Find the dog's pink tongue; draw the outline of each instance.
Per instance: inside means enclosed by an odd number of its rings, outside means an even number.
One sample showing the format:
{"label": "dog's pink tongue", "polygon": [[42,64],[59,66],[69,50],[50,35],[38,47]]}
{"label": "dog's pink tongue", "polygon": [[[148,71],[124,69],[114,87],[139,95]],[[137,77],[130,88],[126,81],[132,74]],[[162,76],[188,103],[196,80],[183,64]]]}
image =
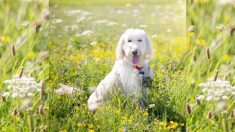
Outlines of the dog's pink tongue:
{"label": "dog's pink tongue", "polygon": [[132,60],[133,64],[138,64],[138,56],[137,55],[133,55],[133,56]]}

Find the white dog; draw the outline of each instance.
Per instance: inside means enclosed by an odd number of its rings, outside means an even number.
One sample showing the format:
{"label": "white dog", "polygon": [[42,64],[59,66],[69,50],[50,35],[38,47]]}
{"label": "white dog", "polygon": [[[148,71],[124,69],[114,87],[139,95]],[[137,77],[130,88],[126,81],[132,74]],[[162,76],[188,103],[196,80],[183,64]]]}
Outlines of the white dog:
{"label": "white dog", "polygon": [[140,93],[145,95],[143,96],[147,96],[146,92],[147,91],[143,89],[142,85],[142,81],[143,77],[148,77],[152,78],[152,73],[149,64],[150,59],[151,59],[153,54],[153,50],[150,42],[145,32],[145,31],[138,29],[129,29],[124,32],[124,33],[120,38],[117,46],[116,55],[116,61],[111,72],[100,82],[98,86],[88,99],[88,109],[93,112],[99,107],[103,106],[102,100],[105,99],[105,96],[117,88],[121,88],[121,89],[125,94],[134,95]]}

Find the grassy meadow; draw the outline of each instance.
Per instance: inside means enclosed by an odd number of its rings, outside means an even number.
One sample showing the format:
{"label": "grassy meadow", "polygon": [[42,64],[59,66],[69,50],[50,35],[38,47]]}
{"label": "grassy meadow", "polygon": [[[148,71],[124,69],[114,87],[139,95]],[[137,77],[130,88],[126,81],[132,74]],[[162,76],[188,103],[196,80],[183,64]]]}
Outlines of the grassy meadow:
{"label": "grassy meadow", "polygon": [[46,93],[46,87],[42,86],[42,83],[49,79],[48,72],[49,66],[47,62],[48,56],[47,37],[49,33],[48,31],[49,21],[48,23],[49,8],[48,1],[40,0],[36,1],[24,0],[0,0],[0,22],[1,20],[0,27],[0,91],[1,95],[0,108],[0,131],[4,132],[23,131],[43,131],[47,129],[48,125],[48,111],[49,107],[48,100],[48,96]]}
{"label": "grassy meadow", "polygon": [[[113,131],[123,132],[132,131],[160,131],[219,132],[235,132],[235,32],[235,0],[132,0],[81,0],[77,1],[57,0],[0,0],[0,97],[0,131],[6,132],[25,131],[54,131],[65,132],[76,131],[80,132]],[[154,56],[150,64],[154,75],[152,85],[148,90],[149,97],[143,101],[149,104],[149,108],[142,108],[128,97],[117,91],[111,95],[111,99],[105,100],[105,107],[99,108],[99,112],[95,114],[88,111],[87,102],[90,93],[106,75],[110,72],[115,61],[115,51],[119,37],[127,28],[140,28],[145,30],[154,48]]]}
{"label": "grassy meadow", "polygon": [[[51,94],[50,105],[50,114],[51,124],[50,129],[56,131],[60,130],[75,131],[185,131],[185,119],[185,101],[186,91],[183,91],[187,79],[185,67],[189,63],[181,63],[182,59],[185,62],[188,58],[187,52],[186,37],[186,15],[185,1],[178,1],[168,0],[164,1],[158,0],[145,0],[135,1],[131,0],[125,1],[111,1],[103,0],[92,3],[91,1],[71,2],[59,1],[50,1],[50,11],[51,15],[50,22],[50,41],[49,45],[50,53],[50,79],[49,84],[50,88],[57,90],[61,84],[76,88],[74,95],[65,95],[59,96],[55,93]],[[105,102],[106,106],[99,109],[98,115],[89,112],[87,106],[87,100],[90,94],[89,89],[98,85],[99,82],[110,72],[115,60],[115,51],[118,40],[122,33],[129,28],[140,28],[145,30],[152,42],[155,52],[154,58],[151,63],[154,74],[153,87],[149,89],[149,98],[144,101],[156,106],[148,109],[141,109],[137,104],[130,101],[129,97],[123,96],[119,93],[113,94],[111,99]]]}
{"label": "grassy meadow", "polygon": [[[190,131],[214,131],[229,132],[235,130],[235,98],[234,88],[235,80],[235,42],[234,31],[235,17],[234,19],[235,9],[234,1],[228,2],[230,1],[212,0],[200,0],[190,1],[187,1],[187,24],[188,28],[187,37],[187,42],[190,47],[191,61],[189,61],[187,66],[188,76],[186,91],[187,89],[187,129]],[[200,87],[199,84],[207,81],[210,78],[223,87],[213,87],[212,89]],[[229,83],[234,86],[229,88]],[[223,82],[220,80],[226,80],[229,82]]]}

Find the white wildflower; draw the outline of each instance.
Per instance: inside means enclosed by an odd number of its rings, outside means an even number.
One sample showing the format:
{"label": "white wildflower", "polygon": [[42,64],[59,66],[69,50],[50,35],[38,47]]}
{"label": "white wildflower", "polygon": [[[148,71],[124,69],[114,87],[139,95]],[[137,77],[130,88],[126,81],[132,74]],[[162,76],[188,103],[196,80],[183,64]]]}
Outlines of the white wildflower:
{"label": "white wildflower", "polygon": [[228,96],[222,96],[222,100],[228,100]]}
{"label": "white wildflower", "polygon": [[211,101],[213,98],[213,96],[207,96],[206,99],[207,101]]}
{"label": "white wildflower", "polygon": [[123,13],[125,11],[121,10],[117,10],[116,13],[119,14]]}
{"label": "white wildflower", "polygon": [[27,28],[29,25],[29,21],[27,20],[25,21],[21,24],[21,25]]}
{"label": "white wildflower", "polygon": [[91,42],[90,45],[92,45],[92,46],[97,44],[97,42],[95,41]]}
{"label": "white wildflower", "polygon": [[9,96],[10,94],[10,92],[2,92],[2,96],[5,97]]}
{"label": "white wildflower", "polygon": [[229,5],[232,4],[230,5],[235,4],[235,0],[218,0],[218,4],[225,5]]}
{"label": "white wildflower", "polygon": [[81,37],[82,35],[78,33],[77,33],[73,36],[77,37]]}
{"label": "white wildflower", "polygon": [[80,35],[85,36],[91,36],[94,32],[90,30],[87,30],[81,33],[83,34]]}
{"label": "white wildflower", "polygon": [[71,30],[73,31],[78,29],[78,26],[76,25],[71,25]]}
{"label": "white wildflower", "polygon": [[202,91],[207,101],[215,101],[217,102],[222,100],[224,101],[228,100],[230,95],[235,96],[235,90],[234,86],[231,85],[229,81],[223,80],[219,80],[218,78],[215,82],[213,79],[214,78],[209,78],[207,82],[199,84],[200,87],[203,87]]}
{"label": "white wildflower", "polygon": [[56,90],[56,94],[59,95],[65,95],[63,94],[73,95],[74,88],[63,84],[60,84],[60,88]]}
{"label": "white wildflower", "polygon": [[83,11],[81,10],[69,10],[64,12],[69,16],[80,13]]}
{"label": "white wildflower", "polygon": [[76,19],[76,23],[80,23],[86,19],[85,17],[79,17]]}
{"label": "white wildflower", "polygon": [[7,87],[10,91],[12,93],[11,97],[13,98],[20,97],[28,97],[28,95],[33,96],[33,92],[38,91],[40,91],[42,84],[36,82],[35,79],[36,78],[28,77],[24,77],[24,76],[20,78],[18,76],[14,76],[16,77],[12,77],[14,78],[10,80],[5,80],[4,82],[7,86]]}
{"label": "white wildflower", "polygon": [[216,28],[218,31],[222,31],[224,29],[224,25],[223,24],[219,24]]}
{"label": "white wildflower", "polygon": [[203,95],[199,95],[195,98],[197,98],[197,100],[203,100],[205,96]]}

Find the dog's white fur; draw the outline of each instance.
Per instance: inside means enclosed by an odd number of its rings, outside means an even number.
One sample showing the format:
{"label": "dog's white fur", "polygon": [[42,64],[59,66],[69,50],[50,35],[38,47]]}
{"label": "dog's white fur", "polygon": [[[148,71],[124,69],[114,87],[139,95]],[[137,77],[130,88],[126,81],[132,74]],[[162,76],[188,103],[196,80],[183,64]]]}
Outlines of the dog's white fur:
{"label": "dog's white fur", "polygon": [[[132,59],[133,55],[132,52],[137,49],[138,60],[138,64],[136,65],[143,67],[144,72],[144,76],[153,78],[152,77],[152,73],[149,65],[149,61],[151,60],[153,54],[153,50],[150,42],[144,30],[138,29],[127,29],[124,33],[120,38],[117,46],[116,53],[116,60],[112,70],[99,84],[95,90],[91,95],[88,100],[88,109],[93,112],[99,107],[103,106],[102,100],[105,99],[105,96],[117,88],[121,88],[124,93],[127,94],[131,95],[141,93],[143,93],[143,88],[141,87],[141,83],[142,79],[139,75],[139,71],[135,68],[134,69]],[[146,97],[146,92],[145,95]]]}

